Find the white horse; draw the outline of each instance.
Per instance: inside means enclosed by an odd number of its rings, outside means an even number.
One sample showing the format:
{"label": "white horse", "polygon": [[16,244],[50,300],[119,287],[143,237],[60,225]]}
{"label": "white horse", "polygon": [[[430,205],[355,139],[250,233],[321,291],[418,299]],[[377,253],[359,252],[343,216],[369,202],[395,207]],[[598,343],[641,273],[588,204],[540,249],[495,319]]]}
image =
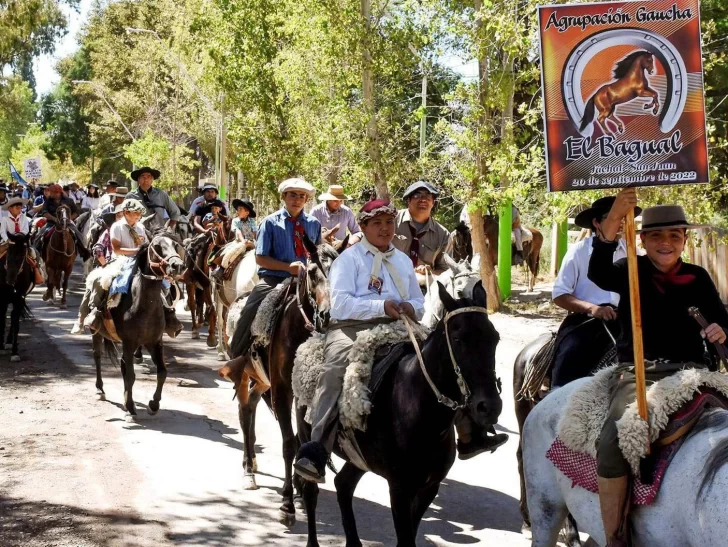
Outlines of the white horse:
{"label": "white horse", "polygon": [[[665,474],[658,495],[652,504],[645,506],[633,506],[630,514],[634,547],[699,547],[727,544],[728,518],[725,508],[728,501],[728,467],[721,467],[728,459],[728,411],[714,410],[703,415],[694,430],[677,452]],[[598,495],[576,486],[546,458],[546,453],[556,436],[559,423],[570,395],[590,379],[586,378],[570,383],[552,392],[532,410],[524,425],[522,443],[527,498],[532,527],[532,547],[554,547],[560,530],[568,512],[574,517],[581,532],[586,532],[598,545],[605,546],[605,536],[602,524]]]}
{"label": "white horse", "polygon": [[[226,340],[227,334],[226,319],[227,313],[230,307],[238,298],[248,295],[258,282],[257,267],[255,252],[251,250],[246,253],[244,257],[234,269],[230,280],[219,281],[212,277],[212,292],[217,320],[216,326],[218,343],[217,347],[218,361],[224,361],[228,360]],[[242,252],[240,243],[235,242],[227,245],[222,251],[224,267],[227,262],[226,258],[237,252]]]}
{"label": "white horse", "polygon": [[425,312],[420,323],[430,329],[434,329],[439,321],[445,315],[444,307],[440,299],[436,283],[439,282],[443,285],[450,296],[457,299],[462,298],[472,298],[473,288],[481,278],[479,268],[479,255],[475,255],[472,265],[467,258],[457,263],[445,253],[445,260],[449,269],[437,276],[428,277],[428,290],[425,296]]}

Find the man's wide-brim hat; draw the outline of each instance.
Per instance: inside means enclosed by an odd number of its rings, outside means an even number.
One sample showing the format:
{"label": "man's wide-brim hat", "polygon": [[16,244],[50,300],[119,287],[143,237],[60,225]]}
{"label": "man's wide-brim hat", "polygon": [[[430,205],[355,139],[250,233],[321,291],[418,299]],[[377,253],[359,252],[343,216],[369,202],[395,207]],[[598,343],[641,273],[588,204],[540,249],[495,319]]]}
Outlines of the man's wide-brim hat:
{"label": "man's wide-brim hat", "polygon": [[160,171],[147,166],[146,166],[132,172],[131,177],[134,181],[138,181],[139,178],[142,174],[147,173],[151,174],[154,180],[159,178],[161,174]]}
{"label": "man's wide-brim hat", "polygon": [[707,228],[709,226],[695,224],[688,222],[683,207],[678,205],[662,205],[648,208],[642,212],[642,223],[641,228],[638,233],[643,233],[651,231],[666,229],[676,229],[680,228],[689,229]]}
{"label": "man's wide-brim hat", "polygon": [[323,193],[318,197],[319,201],[324,201],[333,200],[342,201],[352,199],[345,195],[343,190],[343,186],[339,185],[329,185],[327,192]]}
{"label": "man's wide-brim hat", "polygon": [[204,192],[204,191],[209,190],[214,190],[219,193],[219,191],[218,187],[214,184],[209,183],[204,185],[203,185],[201,189],[200,190]]}
{"label": "man's wide-brim hat", "polygon": [[225,205],[221,200],[217,199],[213,199],[205,202],[204,206],[211,208],[212,207],[216,207],[223,208],[226,206]]}
{"label": "man's wide-brim hat", "polygon": [[120,186],[120,183],[116,181],[112,180],[110,180],[105,183],[106,188],[111,186],[116,187]]}
{"label": "man's wide-brim hat", "polygon": [[408,186],[403,196],[403,198],[406,200],[413,194],[419,190],[424,190],[432,194],[436,197],[440,195],[440,190],[433,185],[427,182],[423,181],[418,181]]}
{"label": "man's wide-brim hat", "polygon": [[[576,217],[574,222],[577,227],[593,230],[594,228],[592,221],[594,219],[601,219],[604,215],[608,214],[616,199],[615,195],[600,198],[593,202],[592,206],[580,212]],[[642,210],[640,207],[635,207],[635,216],[638,216]]]}
{"label": "man's wide-brim hat", "polygon": [[91,183],[87,185],[87,188],[94,188],[99,189],[99,187],[98,185],[94,183]]}
{"label": "man's wide-brim hat", "polygon": [[117,187],[115,191],[113,192],[108,193],[109,196],[114,197],[118,197],[125,198],[129,191],[129,189],[123,186],[121,187]]}
{"label": "man's wide-brim hat", "polygon": [[9,198],[8,202],[3,205],[2,208],[4,211],[8,211],[10,207],[11,207],[15,205],[26,205],[28,201],[24,199],[19,197],[15,197],[10,199]]}
{"label": "man's wide-brim hat", "polygon": [[302,178],[292,178],[284,180],[279,186],[278,189],[279,195],[292,190],[297,190],[301,191],[306,192],[309,197],[315,193],[313,186]]}
{"label": "man's wide-brim hat", "polygon": [[257,214],[254,209],[253,203],[247,200],[236,199],[232,201],[232,206],[233,210],[237,210],[238,207],[242,206],[246,208],[249,212],[249,218],[256,218]]}

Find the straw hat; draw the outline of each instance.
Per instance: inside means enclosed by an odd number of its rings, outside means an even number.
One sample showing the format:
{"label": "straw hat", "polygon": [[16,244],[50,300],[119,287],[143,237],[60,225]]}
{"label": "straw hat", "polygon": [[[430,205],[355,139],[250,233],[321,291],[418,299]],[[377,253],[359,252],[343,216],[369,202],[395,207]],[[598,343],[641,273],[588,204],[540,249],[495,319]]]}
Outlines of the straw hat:
{"label": "straw hat", "polygon": [[343,190],[343,186],[339,185],[329,185],[327,192],[323,193],[318,197],[319,201],[325,201],[332,200],[343,201],[351,199],[351,198],[345,195]]}
{"label": "straw hat", "polygon": [[10,199],[9,198],[8,202],[3,205],[2,208],[3,211],[8,211],[10,207],[20,204],[21,205],[26,205],[28,201],[22,198],[18,197],[15,197]]}

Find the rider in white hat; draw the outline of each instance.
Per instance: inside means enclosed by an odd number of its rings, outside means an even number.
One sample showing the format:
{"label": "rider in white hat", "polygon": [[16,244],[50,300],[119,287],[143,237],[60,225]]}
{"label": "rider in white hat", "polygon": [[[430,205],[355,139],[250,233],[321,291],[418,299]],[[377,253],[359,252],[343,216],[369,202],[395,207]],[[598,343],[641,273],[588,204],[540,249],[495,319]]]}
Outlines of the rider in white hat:
{"label": "rider in white hat", "polygon": [[310,214],[320,221],[323,229],[323,237],[328,240],[336,240],[343,241],[347,234],[347,230],[352,235],[361,234],[361,230],[351,209],[343,203],[350,198],[344,194],[343,186],[337,185],[331,185],[325,193],[321,194],[318,198],[321,203],[313,208]]}
{"label": "rider in white hat", "polygon": [[305,204],[314,194],[313,186],[301,178],[293,178],[283,181],[279,186],[279,192],[284,205],[280,210],[266,217],[259,226],[256,247],[256,261],[259,267],[259,282],[251,293],[241,314],[231,344],[232,357],[239,357],[248,351],[252,342],[250,328],[259,306],[264,299],[273,289],[287,278],[298,275],[300,268],[305,267],[308,255],[304,243],[304,237],[317,246],[321,239],[321,223],[316,219],[303,211]]}

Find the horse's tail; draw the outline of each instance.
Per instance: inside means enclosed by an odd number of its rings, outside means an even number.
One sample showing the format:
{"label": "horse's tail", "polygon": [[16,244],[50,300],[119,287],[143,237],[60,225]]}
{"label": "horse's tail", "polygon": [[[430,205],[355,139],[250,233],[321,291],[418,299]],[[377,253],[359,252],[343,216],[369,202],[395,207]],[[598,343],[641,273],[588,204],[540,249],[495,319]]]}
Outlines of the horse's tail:
{"label": "horse's tail", "polygon": [[593,122],[595,114],[594,97],[593,95],[588,101],[585,107],[584,114],[581,123],[580,127],[580,131],[585,130],[588,125]]}

